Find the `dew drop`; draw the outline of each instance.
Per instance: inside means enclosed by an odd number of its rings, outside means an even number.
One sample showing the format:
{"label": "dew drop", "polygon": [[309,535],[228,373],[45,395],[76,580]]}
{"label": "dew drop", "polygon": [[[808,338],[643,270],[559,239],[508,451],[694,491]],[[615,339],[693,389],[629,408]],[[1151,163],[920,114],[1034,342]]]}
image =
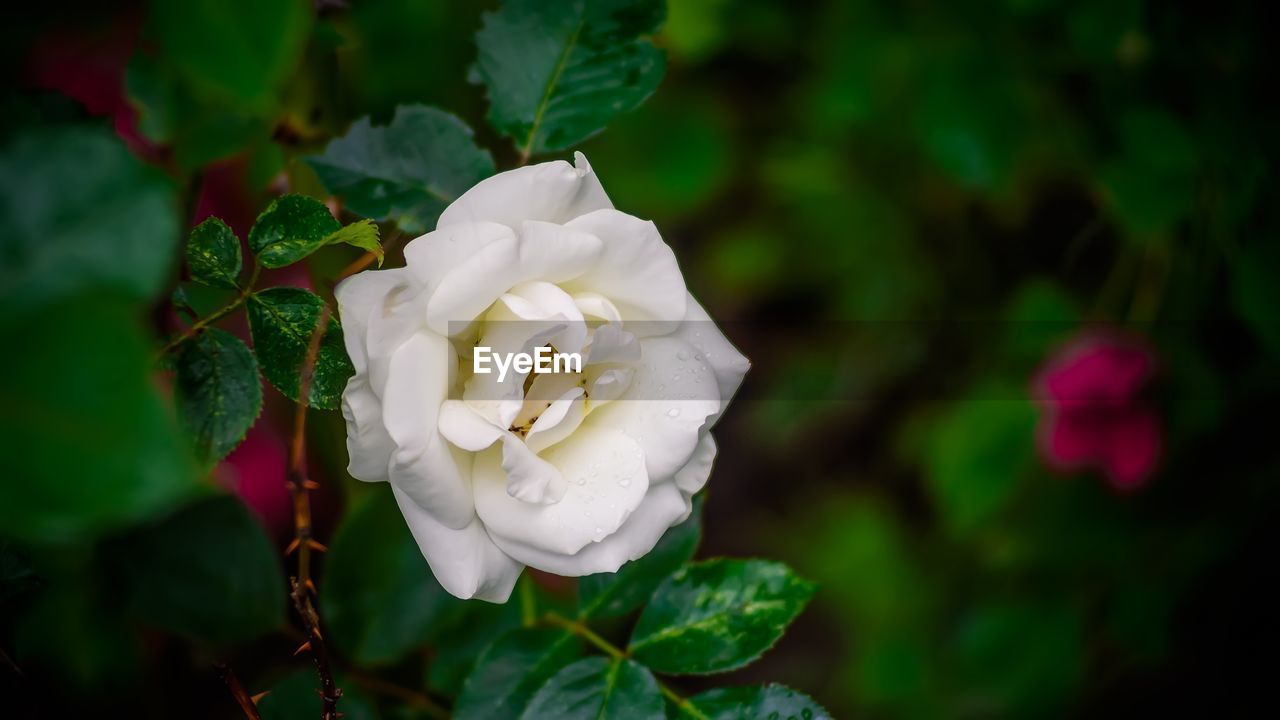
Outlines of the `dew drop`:
{"label": "dew drop", "polygon": [[680,410],[677,408],[672,408],[667,411],[666,415],[671,418],[677,418],[680,414]]}
{"label": "dew drop", "polygon": [[578,485],[583,486],[581,485],[585,485],[586,481],[587,480],[583,477],[579,477],[576,481]]}
{"label": "dew drop", "polygon": [[682,361],[687,361],[689,358],[689,354],[686,350],[681,350],[677,352],[677,358]]}
{"label": "dew drop", "polygon": [[631,479],[626,477],[621,477],[618,481],[619,486],[626,488],[631,484]]}
{"label": "dew drop", "polygon": [[702,354],[698,353],[694,355],[694,359],[699,362],[701,362],[704,360],[704,356]]}

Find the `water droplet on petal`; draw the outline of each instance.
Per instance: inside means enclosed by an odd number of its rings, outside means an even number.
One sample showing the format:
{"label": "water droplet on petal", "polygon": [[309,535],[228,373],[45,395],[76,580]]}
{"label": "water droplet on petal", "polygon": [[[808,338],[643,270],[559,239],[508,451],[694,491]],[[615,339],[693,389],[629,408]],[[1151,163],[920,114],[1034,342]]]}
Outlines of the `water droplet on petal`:
{"label": "water droplet on petal", "polygon": [[677,352],[677,358],[682,361],[687,361],[689,358],[689,354],[686,350],[681,350]]}
{"label": "water droplet on petal", "polygon": [[672,408],[667,411],[666,415],[671,418],[677,418],[680,414],[680,408]]}
{"label": "water droplet on petal", "polygon": [[628,487],[631,483],[630,478],[623,477],[618,480],[619,486],[624,487]]}

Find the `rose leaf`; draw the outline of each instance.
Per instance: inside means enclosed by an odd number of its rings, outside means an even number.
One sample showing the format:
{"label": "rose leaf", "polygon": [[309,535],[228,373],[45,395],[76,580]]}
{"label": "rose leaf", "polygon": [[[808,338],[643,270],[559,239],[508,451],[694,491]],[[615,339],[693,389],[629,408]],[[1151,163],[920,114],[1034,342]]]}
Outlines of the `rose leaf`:
{"label": "rose leaf", "polygon": [[357,120],[344,136],[331,141],[322,154],[308,157],[307,161],[316,172],[327,191],[341,198],[351,212],[382,221],[393,221],[406,233],[420,233],[432,228],[445,207],[469,188],[493,173],[494,163],[489,153],[476,146],[471,129],[455,116],[435,108],[419,105],[398,106],[390,125],[374,126],[368,116]]}
{"label": "rose leaf", "polygon": [[659,672],[674,674],[695,674],[721,672],[744,666],[757,658],[777,641],[786,627],[800,612],[815,592],[814,584],[798,576],[782,563],[759,560],[716,559],[687,565],[660,586],[638,620],[630,642],[630,654],[638,661]]}
{"label": "rose leaf", "polygon": [[[291,287],[277,287],[258,292],[250,296],[247,310],[253,342],[264,376],[274,387],[291,400],[298,401],[301,372],[312,336],[325,305],[323,299],[307,290]],[[337,314],[331,314],[317,354],[308,400],[312,407],[329,410],[337,408],[347,381],[354,373],[354,368],[345,351],[342,331]]]}
{"label": "rose leaf", "polygon": [[583,618],[617,617],[637,609],[647,601],[659,584],[693,557],[699,542],[701,533],[700,521],[701,497],[694,499],[695,506],[689,518],[682,523],[667,530],[652,551],[640,558],[626,563],[615,573],[602,573],[581,577],[578,588],[578,600],[579,616]]}
{"label": "rose leaf", "polygon": [[478,720],[490,718],[519,718],[536,691],[563,667],[580,656],[581,649],[574,636],[562,630],[547,628],[522,628],[511,631],[494,642],[481,656],[465,683],[454,709],[454,720]]}
{"label": "rose leaf", "polygon": [[746,686],[715,689],[690,698],[689,702],[709,720],[738,720],[742,718],[802,718],[806,720],[831,720],[831,715],[815,701],[806,695],[779,684],[772,683],[764,686]]}
{"label": "rose leaf", "polygon": [[242,267],[242,262],[240,242],[231,229],[222,220],[211,216],[192,230],[186,249],[186,260],[192,279],[203,284],[218,287],[235,287]]}
{"label": "rose leaf", "polygon": [[176,394],[179,416],[194,438],[197,457],[206,464],[212,464],[226,456],[244,437],[257,418],[262,408],[262,393],[256,360],[247,346],[233,335],[217,328],[208,328],[196,338],[186,343],[177,359]]}
{"label": "rose leaf", "polygon": [[581,660],[563,668],[538,690],[521,716],[525,720],[554,717],[564,720],[662,720],[666,717],[664,705],[656,680],[648,669],[627,658],[607,658],[598,656]]}
{"label": "rose leaf", "polygon": [[665,57],[648,38],[656,33],[665,18],[665,4],[659,0],[604,0],[596,3],[583,0],[507,0],[497,12],[486,13],[476,39],[478,54],[476,73],[488,90],[490,125],[513,139],[523,156],[565,149],[595,134],[617,115],[637,108],[657,87],[665,71]]}

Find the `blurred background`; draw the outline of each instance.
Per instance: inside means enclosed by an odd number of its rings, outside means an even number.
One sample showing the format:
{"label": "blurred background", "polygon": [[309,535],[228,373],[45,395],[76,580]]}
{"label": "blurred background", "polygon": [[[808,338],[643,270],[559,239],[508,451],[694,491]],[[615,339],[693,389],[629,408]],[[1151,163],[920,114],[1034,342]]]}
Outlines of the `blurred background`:
{"label": "blurred background", "polygon": [[[655,221],[678,256],[690,288],[754,364],[747,381],[716,433],[721,453],[707,494],[701,554],[779,558],[821,585],[813,605],[762,662],[713,684],[776,679],[812,695],[841,718],[1237,715],[1270,699],[1277,663],[1274,542],[1280,461],[1274,450],[1280,328],[1275,62],[1261,3],[1118,0],[782,1],[672,0],[658,44],[668,53],[667,78],[647,103],[581,146],[619,209]],[[64,3],[13,7],[4,52],[6,137],[30,123],[87,122],[110,125],[135,154],[172,177],[190,222],[218,214],[242,235],[269,198],[287,189],[324,196],[302,161],[364,114],[386,123],[399,103],[435,104],[466,119],[503,169],[517,161],[511,145],[484,126],[484,90],[466,81],[483,4],[417,0],[318,1],[317,20],[280,37],[280,89],[227,100],[173,75],[163,55],[172,44],[203,40],[164,35],[171,13],[203,12],[210,4]],[[101,603],[78,591],[50,595],[19,549],[6,545],[0,602],[0,677],[18,703],[128,708],[142,716],[236,717],[208,658],[157,633],[112,623],[113,573],[95,580]],[[270,389],[263,419],[217,472],[282,546],[292,534],[283,474],[291,406]],[[311,442],[320,538],[328,538],[362,487],[346,475],[340,414],[316,412]],[[243,675],[279,677],[290,650],[287,636],[240,651]],[[338,247],[313,256],[310,273],[330,276],[359,253]],[[157,338],[179,327],[165,306],[150,314]],[[539,578],[549,595],[572,596],[573,584]],[[310,285],[306,271],[289,269],[275,283]],[[269,3],[235,3],[247,24]]]}

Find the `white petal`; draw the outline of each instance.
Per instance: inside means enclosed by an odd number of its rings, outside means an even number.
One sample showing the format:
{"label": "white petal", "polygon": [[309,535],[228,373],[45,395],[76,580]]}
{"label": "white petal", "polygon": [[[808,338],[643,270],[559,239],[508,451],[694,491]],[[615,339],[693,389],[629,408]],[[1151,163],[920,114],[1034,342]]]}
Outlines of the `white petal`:
{"label": "white petal", "polygon": [[403,491],[393,486],[397,502],[420,549],[442,587],[451,594],[462,599],[479,599],[497,603],[506,603],[523,566],[501,551],[490,538],[477,517],[460,529],[446,527],[421,508]]}
{"label": "white petal", "polygon": [[504,429],[495,425],[476,411],[467,402],[450,399],[442,403],[439,420],[439,429],[442,435],[453,444],[461,449],[471,452],[478,452],[487,448],[502,438]]}
{"label": "white petal", "polygon": [[648,489],[646,496],[637,508],[617,531],[598,542],[590,543],[574,554],[560,554],[494,537],[495,542],[514,558],[531,567],[564,576],[579,576],[603,572],[616,572],[624,562],[640,558],[651,551],[666,530],[687,518],[691,508],[688,498],[672,483],[664,483]]}
{"label": "white petal", "polygon": [[567,490],[560,502],[550,505],[530,504],[508,495],[506,474],[500,466],[500,453],[492,448],[476,456],[473,479],[477,511],[495,541],[501,547],[527,546],[558,554],[574,554],[588,544],[613,534],[640,502],[649,484],[640,447],[623,433],[607,429],[590,429],[583,427],[566,440],[547,450],[542,457],[557,468],[567,482]]}
{"label": "white petal", "polygon": [[595,262],[602,250],[601,241],[592,235],[543,222],[525,222],[518,238],[500,238],[482,247],[442,278],[427,303],[427,324],[439,334],[448,334],[459,329],[457,324],[470,322],[492,305],[501,295],[520,283],[536,280],[558,283],[581,274]]}
{"label": "white petal", "polygon": [[441,215],[436,228],[483,220],[501,223],[517,229],[524,220],[543,220],[562,224],[591,211],[613,206],[582,153],[575,153],[575,167],[564,161],[555,161],[519,168],[498,174],[479,183],[456,200]]}
{"label": "white petal", "polygon": [[515,434],[508,432],[503,436],[501,467],[506,476],[506,493],[513,499],[526,503],[546,506],[559,502],[567,492],[566,483],[559,469],[537,455]]}
{"label": "white petal", "polygon": [[675,473],[674,480],[675,485],[687,495],[691,496],[701,490],[705,485],[710,475],[717,450],[717,446],[710,432],[704,430],[700,437],[698,445],[692,457],[686,465]]}
{"label": "white petal", "polygon": [[396,350],[389,363],[387,390],[384,400],[383,418],[389,435],[397,445],[387,469],[391,482],[442,523],[451,528],[463,528],[475,513],[470,485],[450,447],[439,432],[437,421],[440,408],[446,397],[450,364],[454,361],[452,348],[446,339],[424,330],[413,335]]}
{"label": "white petal", "polygon": [[592,335],[589,352],[586,358],[587,362],[591,364],[617,362],[634,362],[640,359],[641,349],[638,340],[635,335],[622,329],[622,325],[614,324],[605,324],[596,328]]}
{"label": "white petal", "polygon": [[[688,293],[673,251],[662,239],[654,224],[612,209],[596,211],[573,220],[566,227],[592,234],[604,242],[604,250],[596,264],[586,272],[564,285],[570,293],[597,292],[609,298],[627,321],[674,323],[685,317]],[[670,332],[674,327],[664,329],[660,326],[652,331],[639,333],[646,335]]]}
{"label": "white petal", "polygon": [[621,431],[638,442],[644,451],[648,475],[653,484],[672,478],[692,457],[705,422],[720,410],[720,402],[716,379],[706,363],[698,361],[694,347],[672,336],[641,339],[642,355],[629,388],[621,398],[592,411],[584,422],[584,427],[609,428]]}
{"label": "white petal", "polygon": [[[729,342],[715,325],[701,305],[690,294],[688,298],[686,317],[674,335],[694,347],[697,353],[714,372],[719,390],[722,412],[736,392],[750,366],[750,362]],[[718,417],[718,413],[708,424],[709,428]]]}
{"label": "white petal", "polygon": [[584,417],[583,387],[575,386],[565,392],[541,413],[530,429],[526,437],[526,443],[532,452],[539,453],[569,437],[580,425]]}
{"label": "white petal", "polygon": [[444,278],[488,246],[497,243],[514,244],[516,234],[512,228],[502,224],[490,222],[476,222],[442,228],[419,237],[406,244],[404,250],[406,269],[420,286],[428,297],[438,288]]}
{"label": "white petal", "polygon": [[358,374],[350,379],[344,391],[342,401],[342,411],[346,424],[349,460],[348,471],[353,477],[366,482],[382,482],[388,480],[388,464],[395,445],[383,423],[381,402],[368,386],[366,375]]}
{"label": "white petal", "polygon": [[370,322],[379,322],[388,297],[407,285],[408,278],[403,270],[362,272],[340,283],[335,291],[347,351],[357,372],[349,381],[343,393],[342,409],[347,428],[348,470],[353,477],[370,482],[386,481],[388,462],[394,446],[383,424],[381,403],[378,396],[371,388],[368,375],[369,361],[366,345]]}

